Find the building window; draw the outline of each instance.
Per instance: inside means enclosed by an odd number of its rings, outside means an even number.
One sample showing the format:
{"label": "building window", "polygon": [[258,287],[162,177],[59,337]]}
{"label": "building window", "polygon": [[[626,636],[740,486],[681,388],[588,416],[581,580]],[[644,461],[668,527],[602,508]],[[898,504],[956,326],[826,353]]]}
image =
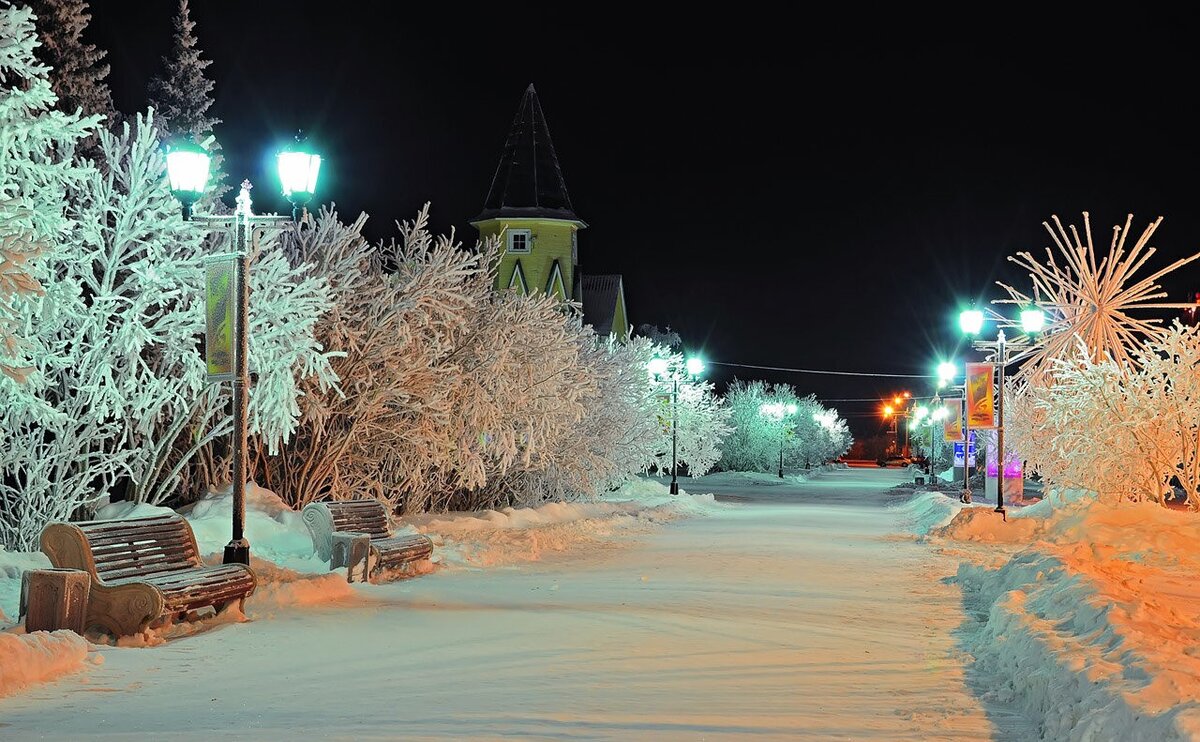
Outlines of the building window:
{"label": "building window", "polygon": [[578,234],[576,230],[572,230],[571,235],[572,265],[578,265]]}
{"label": "building window", "polygon": [[529,253],[531,249],[532,236],[530,230],[526,229],[509,229],[507,235],[507,250],[511,253]]}

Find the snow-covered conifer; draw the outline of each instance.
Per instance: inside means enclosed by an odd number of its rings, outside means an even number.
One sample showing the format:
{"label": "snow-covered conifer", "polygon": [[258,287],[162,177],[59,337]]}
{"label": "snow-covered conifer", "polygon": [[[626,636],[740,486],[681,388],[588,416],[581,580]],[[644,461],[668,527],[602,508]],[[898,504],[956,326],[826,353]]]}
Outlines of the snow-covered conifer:
{"label": "snow-covered conifer", "polygon": [[91,19],[88,0],[29,0],[37,19],[36,25],[41,44],[36,53],[39,59],[51,69],[50,79],[53,90],[58,99],[57,108],[69,114],[80,110],[85,115],[99,115],[111,120],[115,111],[111,91],[105,81],[110,71],[109,65],[103,61],[107,52],[83,41],[82,36]]}
{"label": "snow-covered conifer", "polygon": [[215,128],[223,122],[209,113],[214,101],[212,94],[215,83],[204,73],[213,60],[203,58],[196,34],[196,23],[191,18],[188,0],[180,0],[177,14],[174,20],[174,32],[169,53],[162,58],[163,69],[148,83],[148,100],[158,119],[158,127],[165,143],[177,139],[185,139],[206,146],[211,156],[210,177],[211,192],[206,200],[219,200],[225,191],[223,161],[220,143],[215,137]]}

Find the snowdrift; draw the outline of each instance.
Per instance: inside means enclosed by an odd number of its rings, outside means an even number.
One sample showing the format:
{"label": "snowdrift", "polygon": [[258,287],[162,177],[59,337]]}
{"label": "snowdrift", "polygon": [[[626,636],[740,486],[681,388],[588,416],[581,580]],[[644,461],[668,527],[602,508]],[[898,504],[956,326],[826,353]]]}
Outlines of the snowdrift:
{"label": "snowdrift", "polygon": [[961,632],[963,646],[975,657],[984,688],[1001,702],[1017,704],[1042,724],[1043,738],[1070,740],[1110,739],[1167,740],[1200,738],[1200,594],[1199,516],[1146,503],[1113,506],[1077,501],[1054,510],[1045,502],[1011,514],[1007,523],[985,508],[962,508],[947,526],[931,530],[932,537],[1010,546],[1020,549],[997,569],[965,562],[957,572],[967,608],[975,613]]}
{"label": "snowdrift", "polygon": [[[90,644],[85,639],[70,631],[57,631],[52,633],[42,632],[27,634],[0,632],[0,698],[34,684],[46,682],[82,669],[89,654]],[[98,655],[93,655],[93,664],[99,664],[102,658]]]}

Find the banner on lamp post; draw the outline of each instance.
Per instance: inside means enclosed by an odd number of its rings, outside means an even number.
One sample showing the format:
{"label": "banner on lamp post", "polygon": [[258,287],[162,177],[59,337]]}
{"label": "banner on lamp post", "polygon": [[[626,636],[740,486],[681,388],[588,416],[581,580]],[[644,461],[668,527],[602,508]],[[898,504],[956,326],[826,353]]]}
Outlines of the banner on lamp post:
{"label": "banner on lamp post", "polygon": [[945,441],[959,441],[963,439],[963,427],[962,423],[963,413],[963,407],[962,400],[949,400],[944,403],[946,414],[943,431]]}
{"label": "banner on lamp post", "polygon": [[967,403],[966,416],[968,428],[977,429],[991,429],[996,427],[994,412],[994,393],[993,382],[994,366],[989,363],[967,363],[966,368],[966,393]]}
{"label": "banner on lamp post", "polygon": [[239,288],[237,284],[237,265],[239,257],[235,252],[211,256],[205,259],[205,306],[206,318],[205,353],[207,381],[213,383],[233,380],[235,372],[235,330],[234,326]]}

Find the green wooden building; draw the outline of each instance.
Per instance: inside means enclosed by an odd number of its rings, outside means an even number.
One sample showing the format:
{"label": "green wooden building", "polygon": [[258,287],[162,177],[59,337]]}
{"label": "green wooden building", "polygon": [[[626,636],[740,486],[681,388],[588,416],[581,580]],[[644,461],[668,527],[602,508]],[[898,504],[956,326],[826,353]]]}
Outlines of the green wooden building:
{"label": "green wooden building", "polygon": [[512,124],[482,211],[471,222],[484,237],[499,235],[504,249],[497,275],[497,287],[529,293],[540,292],[556,295],[565,301],[575,301],[582,305],[584,322],[601,335],[612,334],[623,340],[629,336],[631,326],[626,309],[622,277],[618,274],[585,274],[580,269],[578,242],[579,232],[588,226],[574,212],[542,109],[532,83],[526,90]]}

